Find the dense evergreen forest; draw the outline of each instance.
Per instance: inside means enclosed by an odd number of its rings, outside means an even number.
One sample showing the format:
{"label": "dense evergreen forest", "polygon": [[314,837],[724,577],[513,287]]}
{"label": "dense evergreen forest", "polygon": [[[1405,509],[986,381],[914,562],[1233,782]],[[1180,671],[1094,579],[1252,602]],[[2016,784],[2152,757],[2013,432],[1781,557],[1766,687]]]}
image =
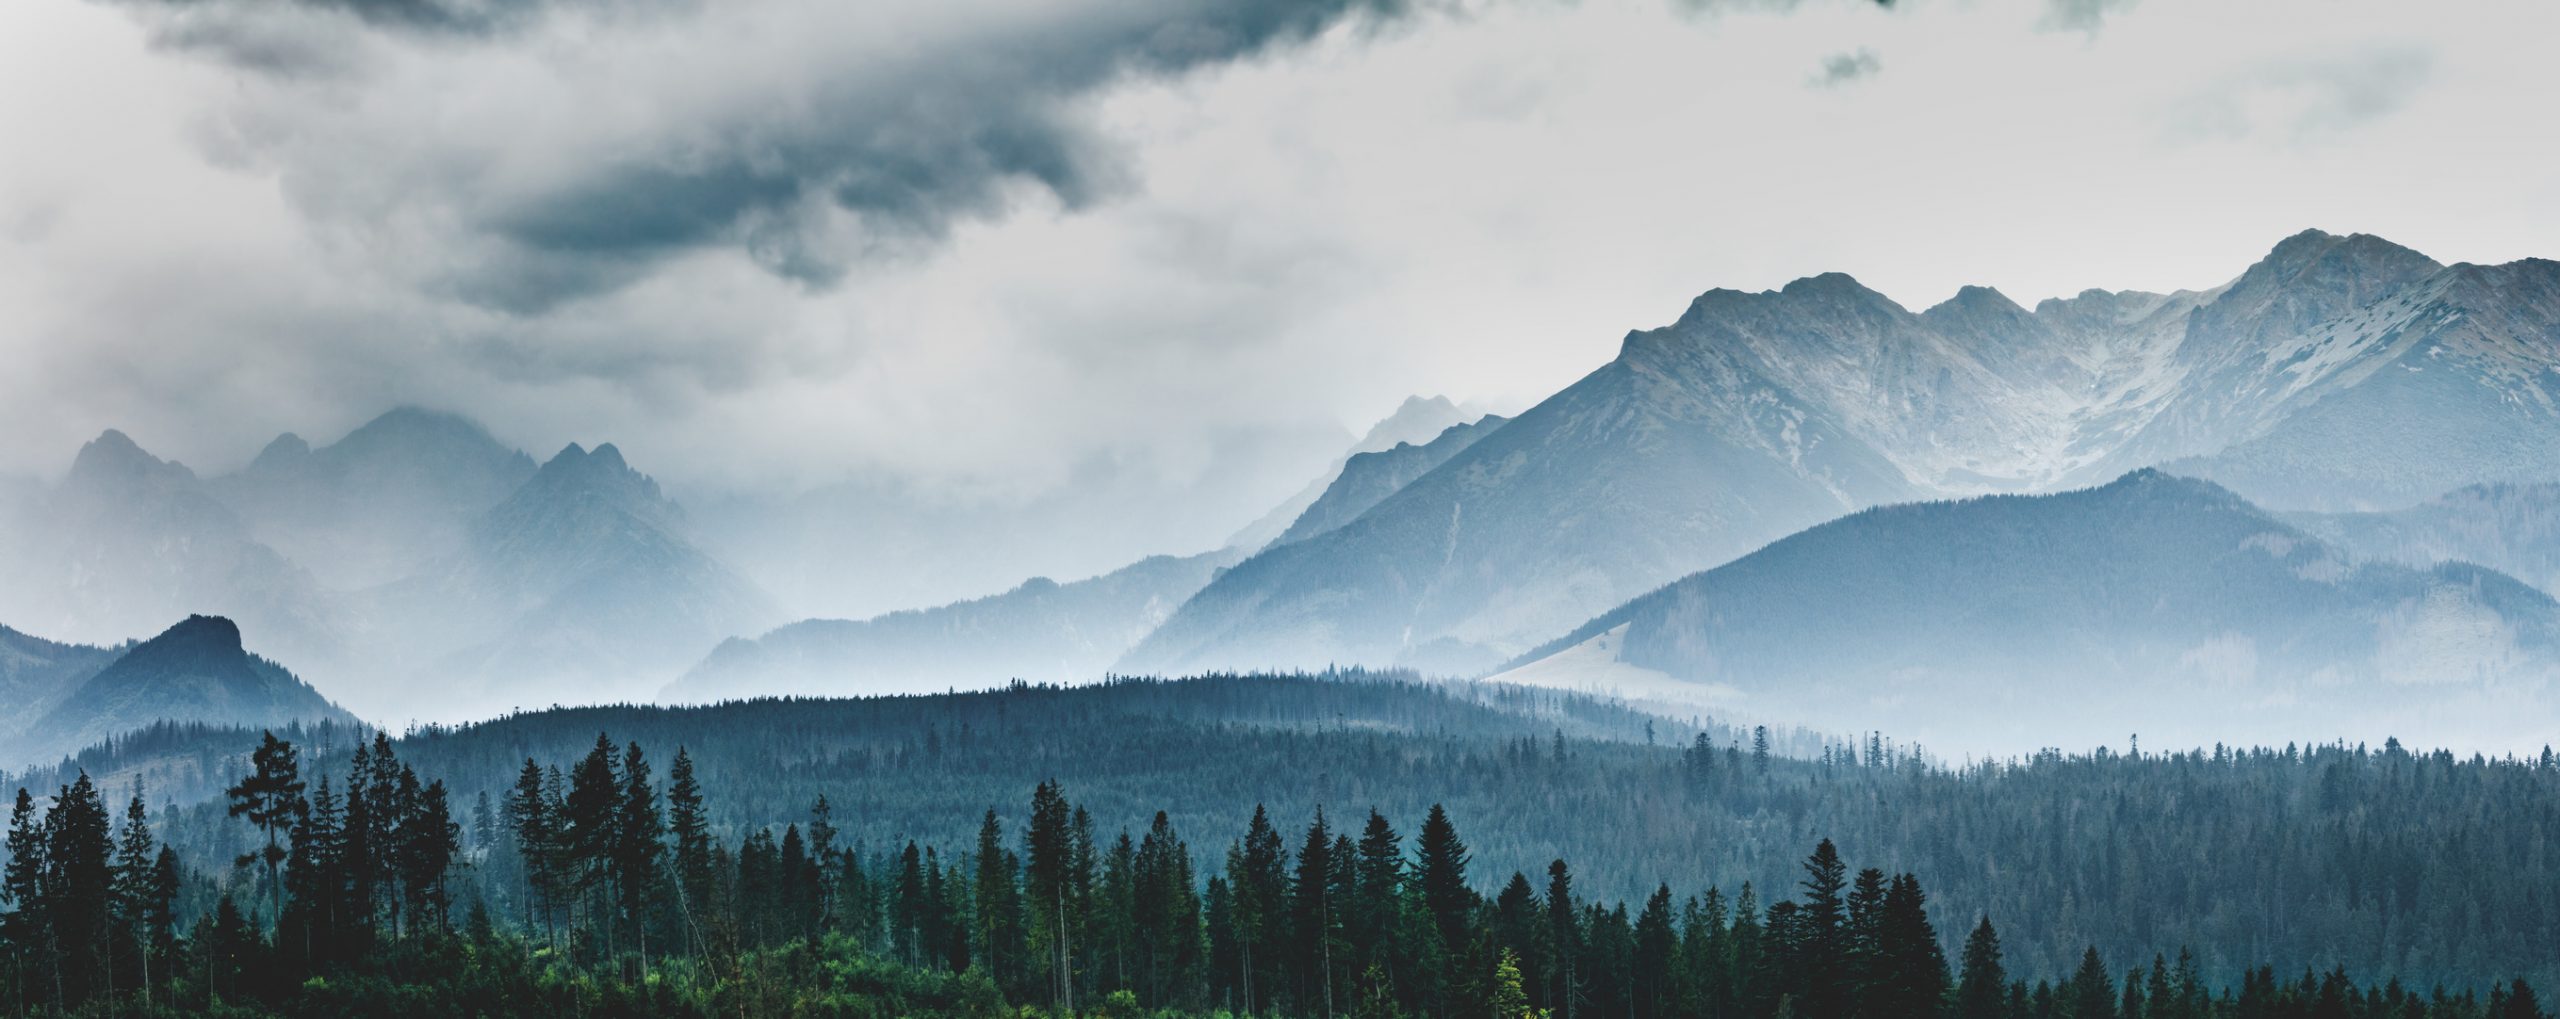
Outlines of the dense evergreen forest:
{"label": "dense evergreen forest", "polygon": [[27,777],[9,834],[5,913],[9,1007],[116,1012],[225,1005],[293,1014],[993,1014],[1024,1006],[1119,1015],[1157,1009],[1324,1015],[1900,1015],[1925,999],[1967,1016],[2537,1015],[2529,987],[2555,978],[2554,763],[2341,747],[2072,754],[1953,766],[1873,736],[1853,743],[1652,718],[1584,697],[1340,676],[1240,677],[928,697],[558,710],[394,738],[330,726],[263,735],[175,727],[144,733]]}

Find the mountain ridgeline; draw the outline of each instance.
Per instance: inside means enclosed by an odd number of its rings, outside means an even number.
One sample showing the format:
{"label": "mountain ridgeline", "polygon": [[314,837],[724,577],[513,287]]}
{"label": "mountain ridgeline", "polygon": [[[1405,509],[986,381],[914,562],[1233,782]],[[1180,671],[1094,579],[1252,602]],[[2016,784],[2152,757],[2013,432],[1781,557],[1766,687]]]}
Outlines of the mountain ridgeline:
{"label": "mountain ridgeline", "polygon": [[[2447,265],[2376,237],[2305,231],[2220,286],[2166,293],[2091,291],[2026,307],[1979,286],[1916,313],[1837,272],[1760,293],[1709,290],[1666,327],[1627,333],[1614,360],[1508,419],[1437,398],[1408,400],[1298,494],[1214,550],[1178,549],[1077,581],[1031,580],[975,599],[857,619],[805,619],[725,560],[681,506],[611,445],[570,445],[540,464],[462,417],[401,407],[323,446],[281,435],[242,470],[206,479],[110,430],[82,450],[64,480],[0,505],[0,620],[67,645],[113,645],[195,613],[237,619],[253,650],[307,671],[369,718],[457,720],[550,703],[985,687],[1004,683],[1357,665],[1600,689],[1771,720],[1859,726],[1948,692],[2015,708],[2001,725],[1935,718],[1930,734],[2010,746],[2043,721],[2057,742],[2101,737],[2068,726],[2101,716],[2053,692],[2130,703],[2166,691],[2201,699],[2232,738],[2271,736],[2260,725],[2363,726],[2346,703],[2407,706],[2433,736],[2470,711],[2529,728],[2552,658],[2543,594],[2560,581],[2551,493],[2560,485],[2560,262]],[[797,571],[861,570],[813,553]]]}
{"label": "mountain ridgeline", "polygon": [[2141,470],[2098,488],[2054,495],[1990,497],[1874,508],[1811,529],[1631,601],[1542,648],[1495,679],[1604,688],[1656,675],[1686,683],[1724,711],[1890,730],[1935,746],[2022,752],[2045,746],[2088,746],[2136,734],[2172,745],[2207,744],[2236,731],[2311,736],[2372,732],[2530,747],[2558,722],[2548,694],[2560,670],[2560,605],[2509,576],[2461,563],[2420,566],[2360,560],[2275,519],[2213,483]]}
{"label": "mountain ridgeline", "polygon": [[2155,463],[2222,483],[2242,496],[2284,510],[2389,509],[2475,483],[2553,481],[2560,466],[2560,262],[2446,266],[2378,238],[2311,232],[2290,238],[2228,285],[2170,294],[2093,291],[2028,310],[1983,287],[1916,314],[1841,274],[1818,275],[1763,294],[1711,290],[1668,327],[1628,335],[1618,357],[1327,534],[1265,550],[1214,581],[1121,663],[1124,670],[1172,673],[1216,667],[1399,663],[1452,674],[1487,670],[1665,582],[1731,561],[1788,534],[1858,509],[1910,500],[2082,488]]}
{"label": "mountain ridgeline", "polygon": [[0,679],[13,703],[28,706],[0,724],[0,759],[13,766],[53,759],[153,723],[182,722],[213,726],[282,726],[294,723],[355,723],[354,717],[278,664],[245,651],[238,626],[224,617],[192,616],[148,640],[112,649],[56,644],[0,628]]}

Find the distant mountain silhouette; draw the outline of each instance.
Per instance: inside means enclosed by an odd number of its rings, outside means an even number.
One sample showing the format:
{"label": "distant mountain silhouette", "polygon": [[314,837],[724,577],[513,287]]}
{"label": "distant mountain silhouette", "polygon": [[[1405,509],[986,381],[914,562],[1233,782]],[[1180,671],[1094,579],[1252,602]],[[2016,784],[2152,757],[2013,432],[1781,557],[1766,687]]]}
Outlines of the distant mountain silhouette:
{"label": "distant mountain silhouette", "polygon": [[[1600,640],[1613,646],[1608,662],[1697,686],[1697,702],[1768,718],[1815,718],[1968,748],[2096,744],[2136,733],[2174,747],[2238,724],[2315,739],[2348,734],[2523,730],[2560,721],[2549,684],[2560,675],[2560,605],[2519,581],[2476,566],[2361,563],[2210,483],[2143,470],[2098,488],[2052,495],[1991,497],[1879,507],[1826,523],[1628,602],[1524,657],[1513,677]],[[1597,684],[1639,680],[1590,671]]]}
{"label": "distant mountain silhouette", "polygon": [[253,727],[317,721],[355,722],[354,718],[279,665],[244,651],[239,628],[228,619],[193,615],[155,637],[112,653],[82,648],[74,657],[112,656],[112,660],[71,685],[49,708],[9,739],[17,764],[34,763],[158,721],[180,721]]}

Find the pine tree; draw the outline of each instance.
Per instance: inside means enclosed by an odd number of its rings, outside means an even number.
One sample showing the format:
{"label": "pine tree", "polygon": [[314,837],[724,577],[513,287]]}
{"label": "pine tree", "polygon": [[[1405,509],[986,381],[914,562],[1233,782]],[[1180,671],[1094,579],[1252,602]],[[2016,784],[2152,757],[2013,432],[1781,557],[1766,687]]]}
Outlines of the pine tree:
{"label": "pine tree", "polygon": [[1550,862],[1545,902],[1547,908],[1545,944],[1550,954],[1545,971],[1549,1010],[1558,1016],[1570,1019],[1577,1014],[1582,988],[1590,977],[1579,969],[1584,942],[1579,905],[1573,892],[1570,868],[1563,859]]}
{"label": "pine tree", "polygon": [[1962,956],[1962,971],[1955,996],[1955,1019],[2006,1019],[2007,979],[1998,937],[1989,917],[1985,915],[1967,939]]}
{"label": "pine tree", "polygon": [[1382,814],[1372,809],[1358,842],[1353,917],[1351,940],[1355,957],[1365,967],[1376,967],[1392,980],[1396,962],[1393,935],[1401,925],[1404,896],[1405,864],[1398,833]]}
{"label": "pine tree", "polygon": [[11,907],[0,915],[0,948],[8,953],[13,985],[18,994],[16,1012],[23,1015],[29,1008],[28,993],[40,973],[48,971],[51,926],[44,886],[47,839],[28,790],[18,789],[6,837],[7,868],[0,875],[0,906]]}
{"label": "pine tree", "polygon": [[2066,989],[2073,1019],[2115,1019],[2117,1003],[2110,974],[2092,945],[2086,949],[2081,963]]}
{"label": "pine tree", "polygon": [[1846,884],[1845,868],[1831,840],[1823,839],[1805,863],[1804,899],[1794,937],[1801,1014],[1810,1019],[1837,1019],[1848,1014],[1852,991],[1848,958],[1849,936],[1843,890]]}
{"label": "pine tree", "polygon": [[1020,895],[1011,856],[1004,847],[1001,823],[995,809],[986,810],[979,833],[976,852],[977,876],[975,930],[983,967],[998,986],[1010,992],[1018,989],[1023,947]]}
{"label": "pine tree", "polygon": [[546,791],[544,772],[534,760],[527,758],[508,800],[507,812],[516,838],[516,848],[528,882],[527,910],[539,910],[546,933],[551,931],[560,893],[556,861],[557,825]]}
{"label": "pine tree", "polygon": [[1299,999],[1321,1001],[1321,1007],[1301,1006],[1301,1012],[1331,1014],[1335,1000],[1333,983],[1335,950],[1339,928],[1336,913],[1332,835],[1319,806],[1304,837],[1291,890],[1289,922],[1293,943],[1293,970],[1305,978]]}
{"label": "pine tree", "polygon": [[1440,804],[1432,805],[1418,836],[1418,879],[1425,907],[1442,937],[1443,949],[1454,958],[1466,943],[1468,917],[1474,909],[1476,897],[1465,876],[1470,854]]}
{"label": "pine tree", "polygon": [[123,827],[119,833],[114,868],[114,915],[118,953],[128,953],[137,977],[136,985],[148,996],[152,983],[145,916],[150,903],[153,871],[158,849],[149,823],[142,782],[137,777],[125,813]]}
{"label": "pine tree", "polygon": [[1867,988],[1868,1015],[1925,1015],[1936,1011],[1947,998],[1949,982],[1946,963],[1935,931],[1926,916],[1926,897],[1915,876],[1904,874],[1894,878],[1877,910],[1875,942]]}
{"label": "pine tree", "polygon": [[112,970],[114,887],[113,852],[108,812],[93,783],[84,771],[71,786],[61,791],[47,816],[42,891],[58,969],[56,980],[63,1004],[72,1007],[113,990]]}
{"label": "pine tree", "polygon": [[[665,825],[657,803],[651,768],[640,744],[632,740],[625,749],[621,771],[622,791],[612,826],[612,858],[621,911],[637,950],[639,971],[645,979],[648,969],[648,905],[657,886]],[[817,904],[812,897],[796,900],[813,909]]]}
{"label": "pine tree", "polygon": [[616,747],[609,736],[600,732],[594,745],[571,773],[562,834],[569,880],[577,896],[573,900],[573,925],[578,922],[574,912],[588,912],[597,934],[604,938],[606,954],[612,954],[612,937],[618,925],[610,921],[608,905],[617,899],[611,886],[619,847],[617,826],[623,795],[621,779],[616,770]]}
{"label": "pine tree", "polygon": [[1226,875],[1231,888],[1243,1001],[1247,1013],[1258,1013],[1280,992],[1280,976],[1288,972],[1287,941],[1288,857],[1280,836],[1258,804],[1242,841],[1230,850]]}
{"label": "pine tree", "polygon": [[678,906],[694,951],[701,954],[707,947],[703,937],[704,913],[712,903],[713,847],[701,791],[687,750],[680,746],[670,766],[668,794],[668,826],[673,838],[673,858]]}
{"label": "pine tree", "polygon": [[1070,808],[1055,781],[1044,781],[1034,789],[1030,821],[1025,833],[1025,897],[1030,921],[1028,941],[1048,978],[1052,1005],[1072,1011],[1072,915],[1068,899],[1072,892],[1071,870],[1074,866]]}
{"label": "pine tree", "polygon": [[1673,1005],[1672,976],[1677,955],[1678,935],[1674,925],[1672,894],[1667,884],[1661,884],[1648,900],[1634,927],[1634,956],[1631,967],[1635,1015],[1640,1019],[1652,1019],[1670,1014]]}
{"label": "pine tree", "polygon": [[283,892],[278,871],[289,854],[279,841],[303,808],[302,793],[305,787],[299,776],[298,753],[292,744],[280,740],[269,730],[251,756],[252,773],[227,791],[229,816],[245,818],[264,835],[265,843],[260,850],[240,856],[236,863],[245,866],[253,862],[263,863],[274,904],[273,917],[281,917]]}
{"label": "pine tree", "polygon": [[[397,862],[412,923],[427,922],[432,930],[442,932],[448,928],[451,902],[445,879],[460,849],[460,828],[452,819],[448,792],[442,780],[427,783],[400,820],[397,832]],[[412,776],[403,785],[415,784]],[[404,766],[404,774],[413,774]]]}

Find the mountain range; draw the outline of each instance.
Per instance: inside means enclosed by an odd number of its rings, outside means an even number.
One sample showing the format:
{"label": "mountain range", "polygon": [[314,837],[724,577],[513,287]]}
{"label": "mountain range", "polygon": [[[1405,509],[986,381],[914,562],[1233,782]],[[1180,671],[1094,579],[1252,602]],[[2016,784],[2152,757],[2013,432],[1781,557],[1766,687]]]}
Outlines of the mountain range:
{"label": "mountain range", "polygon": [[539,466],[465,418],[401,407],[316,450],[291,433],[278,438],[241,471],[207,480],[110,430],[84,447],[61,483],[23,499],[0,533],[0,556],[18,582],[0,586],[0,618],[32,631],[93,644],[112,643],[184,615],[216,614],[239,622],[259,651],[329,677],[332,687],[372,718],[456,719],[559,700],[645,699],[728,636],[759,630],[784,618],[759,591],[694,543],[683,512],[608,444],[591,451],[573,444]]}
{"label": "mountain range", "polygon": [[2279,510],[2346,510],[2400,507],[2463,485],[2560,479],[2560,262],[2446,266],[2379,238],[2307,232],[2287,239],[2233,281],[2210,289],[2167,294],[2093,291],[2027,308],[1978,286],[1917,314],[1840,273],[1801,279],[1775,292],[1708,291],[1670,326],[1628,334],[1616,358],[1324,536],[1267,549],[1221,575],[1119,664],[1133,673],[1359,662],[1461,674],[1487,670],[1638,595],[1844,513],[1890,503],[1997,492],[2060,492],[2154,463],[2216,481]]}
{"label": "mountain range", "polygon": [[[857,516],[762,517],[753,501],[722,501],[708,529],[610,445],[569,445],[539,464],[464,417],[400,407],[324,446],[283,434],[241,470],[205,479],[110,430],[83,448],[64,479],[0,502],[0,619],[67,644],[24,639],[2,648],[19,705],[91,663],[81,653],[194,613],[237,619],[253,650],[309,670],[368,717],[457,719],[558,702],[938,689],[1126,674],[1376,666],[1554,684],[1603,680],[1750,712],[1843,711],[1893,703],[1892,685],[1986,675],[2026,691],[2077,686],[2067,677],[2157,675],[2163,688],[2300,700],[2321,689],[2537,686],[2547,655],[2541,596],[2560,573],[2560,262],[2448,265],[2376,237],[2305,231],[2220,286],[2166,293],[2092,290],[2026,307],[1981,286],[1915,312],[1837,272],[1757,293],[1709,290],[1666,326],[1626,334],[1613,360],[1508,419],[1441,398],[1410,399],[1291,497],[1211,551],[1177,550],[1062,584],[1039,576],[983,597],[853,619],[800,619],[722,553],[762,529],[757,564],[798,548],[786,585],[913,554]],[[2006,588],[2090,610],[2023,630],[1957,613]],[[1888,641],[1819,625],[1826,606],[1854,604]],[[1735,626],[1840,644],[1795,654]],[[1912,560],[1911,542],[1969,550],[1965,564]],[[1927,640],[1907,620],[1936,620],[1972,642]],[[1989,732],[1943,718],[1929,724],[1966,739]]]}

